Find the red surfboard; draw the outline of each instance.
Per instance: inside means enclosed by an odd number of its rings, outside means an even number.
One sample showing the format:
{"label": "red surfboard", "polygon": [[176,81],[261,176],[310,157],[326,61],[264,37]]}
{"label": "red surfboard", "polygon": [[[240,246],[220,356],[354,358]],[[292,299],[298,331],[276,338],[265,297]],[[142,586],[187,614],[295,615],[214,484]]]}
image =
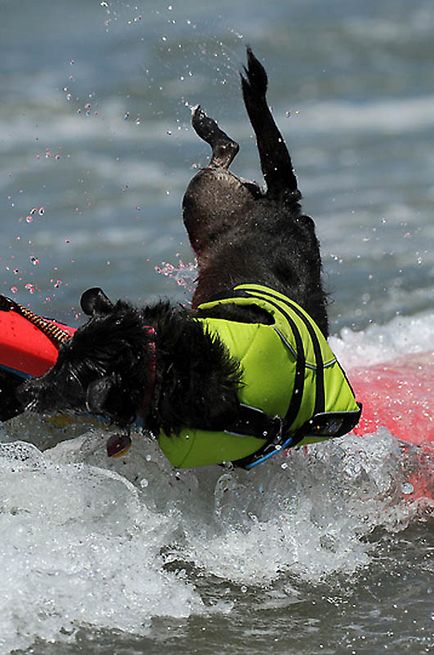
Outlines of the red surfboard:
{"label": "red surfboard", "polygon": [[434,500],[434,352],[426,352],[419,354],[406,355],[392,361],[364,368],[357,368],[350,371],[349,377],[358,398],[363,404],[362,418],[353,433],[361,436],[374,433],[381,427],[386,428],[392,435],[400,440],[404,451],[417,447],[418,451],[416,471],[412,472],[408,480],[407,501],[414,501],[425,499],[428,503]]}
{"label": "red surfboard", "polygon": [[434,442],[434,352],[406,355],[392,361],[367,367],[352,369],[348,375],[358,399],[363,403],[363,410],[361,419],[354,431],[355,434],[362,435],[375,432],[381,427],[387,428],[391,434],[406,442],[417,445]]}

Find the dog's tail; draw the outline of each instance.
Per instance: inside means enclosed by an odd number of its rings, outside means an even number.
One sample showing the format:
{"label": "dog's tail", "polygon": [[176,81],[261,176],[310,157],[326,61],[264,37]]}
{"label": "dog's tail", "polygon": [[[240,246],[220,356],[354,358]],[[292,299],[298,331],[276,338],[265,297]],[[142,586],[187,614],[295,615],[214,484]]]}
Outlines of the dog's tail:
{"label": "dog's tail", "polygon": [[254,55],[251,49],[247,47],[247,65],[244,69],[245,75],[241,74],[243,97],[248,114],[256,136],[262,171],[267,185],[267,193],[276,195],[285,191],[291,193],[296,201],[302,197],[298,189],[297,180],[292,165],[291,159],[281,133],[277,127],[266,101],[267,82],[268,82],[266,71],[262,65]]}

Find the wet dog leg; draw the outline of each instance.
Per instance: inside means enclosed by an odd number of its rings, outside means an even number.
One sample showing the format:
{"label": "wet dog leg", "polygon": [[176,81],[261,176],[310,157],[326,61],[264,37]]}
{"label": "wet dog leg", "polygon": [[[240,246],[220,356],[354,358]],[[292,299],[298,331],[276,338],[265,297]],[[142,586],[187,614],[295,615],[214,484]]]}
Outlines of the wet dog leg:
{"label": "wet dog leg", "polygon": [[268,81],[266,72],[262,65],[256,58],[249,47],[247,53],[247,65],[244,69],[245,75],[241,75],[243,96],[247,111],[256,136],[262,170],[269,194],[279,194],[284,191],[289,192],[296,199],[301,197],[298,187],[290,156],[282,136],[276,125],[266,100],[267,85]]}

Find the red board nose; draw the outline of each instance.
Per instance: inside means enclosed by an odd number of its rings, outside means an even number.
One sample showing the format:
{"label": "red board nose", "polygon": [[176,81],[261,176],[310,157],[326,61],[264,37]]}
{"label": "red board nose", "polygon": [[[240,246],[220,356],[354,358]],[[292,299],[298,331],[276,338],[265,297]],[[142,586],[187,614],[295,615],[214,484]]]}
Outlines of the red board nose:
{"label": "red board nose", "polygon": [[[58,354],[58,348],[48,336],[24,317],[14,311],[0,311],[0,365],[26,375],[35,376],[43,375],[56,362]],[[72,336],[76,329],[53,321],[49,321],[67,332]]]}

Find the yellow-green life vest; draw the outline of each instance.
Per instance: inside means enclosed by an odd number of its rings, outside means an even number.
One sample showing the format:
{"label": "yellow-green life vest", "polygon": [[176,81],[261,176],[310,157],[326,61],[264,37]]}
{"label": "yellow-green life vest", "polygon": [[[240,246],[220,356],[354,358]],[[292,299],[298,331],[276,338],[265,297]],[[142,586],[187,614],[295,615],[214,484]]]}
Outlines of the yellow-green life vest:
{"label": "yellow-green life vest", "polygon": [[[230,296],[200,305],[199,310],[209,310],[223,304],[254,305],[266,311],[272,318],[271,324],[255,323],[244,323],[217,318],[196,318],[206,333],[222,342],[230,353],[240,364],[242,374],[238,397],[247,414],[257,412],[259,418],[272,419],[283,427],[283,432],[273,442],[272,453],[284,447],[305,445],[344,434],[352,429],[359,419],[361,409],[355,399],[350,384],[320,329],[302,307],[282,294],[262,285],[245,284],[235,287]],[[270,448],[270,436],[267,432],[251,434],[248,428],[240,430],[229,427],[226,431],[219,431],[185,428],[177,435],[167,435],[161,432],[158,438],[159,446],[172,465],[178,468],[191,468],[227,462],[249,462],[250,457],[262,461],[258,455]],[[320,424],[328,423],[328,433],[324,435],[316,424],[317,416]],[[340,428],[329,428],[338,415]]]}

